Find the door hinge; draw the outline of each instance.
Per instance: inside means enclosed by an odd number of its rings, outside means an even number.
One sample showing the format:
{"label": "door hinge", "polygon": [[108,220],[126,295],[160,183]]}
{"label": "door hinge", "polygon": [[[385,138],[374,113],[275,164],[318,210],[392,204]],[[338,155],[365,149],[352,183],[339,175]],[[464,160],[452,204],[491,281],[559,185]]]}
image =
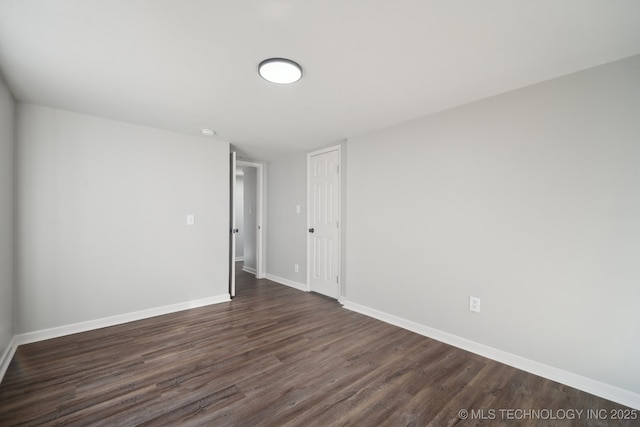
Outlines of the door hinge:
{"label": "door hinge", "polygon": [[340,284],[339,283],[339,276],[336,276],[336,283]]}
{"label": "door hinge", "polygon": [[336,228],[339,228],[339,221],[336,221]]}
{"label": "door hinge", "polygon": [[340,165],[337,165],[336,167],[336,171],[339,175],[340,171]]}

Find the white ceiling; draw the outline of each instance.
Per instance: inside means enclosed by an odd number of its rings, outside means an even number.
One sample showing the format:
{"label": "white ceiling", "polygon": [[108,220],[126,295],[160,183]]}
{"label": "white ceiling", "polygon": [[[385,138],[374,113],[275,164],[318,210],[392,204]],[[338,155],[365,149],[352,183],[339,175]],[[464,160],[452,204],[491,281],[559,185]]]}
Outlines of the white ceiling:
{"label": "white ceiling", "polygon": [[[151,0],[0,0],[0,71],[18,100],[77,112],[196,135],[203,126],[217,130],[216,138],[230,141],[244,157],[266,160],[336,142],[351,136],[640,53],[640,0]],[[305,77],[295,85],[281,86],[265,82],[257,75],[258,62],[270,57],[286,57],[301,63]]]}

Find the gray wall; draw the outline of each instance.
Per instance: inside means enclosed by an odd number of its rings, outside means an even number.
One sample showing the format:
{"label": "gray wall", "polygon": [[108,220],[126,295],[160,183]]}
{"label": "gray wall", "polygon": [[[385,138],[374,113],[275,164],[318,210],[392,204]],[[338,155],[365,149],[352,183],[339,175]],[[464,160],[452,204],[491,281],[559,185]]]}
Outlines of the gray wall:
{"label": "gray wall", "polygon": [[234,206],[235,224],[238,231],[236,235],[236,246],[235,255],[236,259],[244,257],[244,237],[245,233],[244,214],[244,175],[236,175],[236,181],[234,199]]}
{"label": "gray wall", "polygon": [[257,207],[257,169],[253,167],[245,167],[244,184],[244,198],[243,202],[244,214],[244,266],[255,270],[257,264],[256,260],[257,240],[257,217],[256,213]]}
{"label": "gray wall", "polygon": [[15,103],[12,96],[4,82],[0,79],[0,356],[4,352],[12,338],[14,332],[13,297],[14,286],[13,265],[13,211],[14,207],[13,188],[13,177],[14,171],[13,166],[14,144],[14,115]]}
{"label": "gray wall", "polygon": [[[595,68],[358,137],[349,139],[347,263],[347,299],[445,332],[636,392],[640,392],[640,119],[640,55],[629,59]],[[481,314],[468,311],[468,296],[482,297]]]}
{"label": "gray wall", "polygon": [[[302,284],[306,284],[306,246],[307,232],[306,227],[307,219],[306,178],[306,153],[301,153],[277,160],[269,163],[267,175],[267,192],[268,196],[267,207],[268,226],[267,235],[267,273]],[[299,264],[299,273],[294,273],[294,267],[295,263]],[[296,205],[300,205],[301,211],[298,215],[295,209]]]}
{"label": "gray wall", "polygon": [[[228,294],[228,143],[152,129],[48,108],[19,104],[17,126],[17,185],[19,222],[17,232],[17,333],[28,332],[198,299]],[[187,213],[195,214],[195,226],[186,226]]]}

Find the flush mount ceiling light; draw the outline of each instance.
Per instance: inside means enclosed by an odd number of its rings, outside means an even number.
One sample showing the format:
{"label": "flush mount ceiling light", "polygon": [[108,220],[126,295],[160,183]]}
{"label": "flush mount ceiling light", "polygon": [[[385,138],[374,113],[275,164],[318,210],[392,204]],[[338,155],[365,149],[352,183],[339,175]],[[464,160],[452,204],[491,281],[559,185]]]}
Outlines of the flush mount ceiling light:
{"label": "flush mount ceiling light", "polygon": [[296,82],[302,77],[302,68],[296,62],[282,58],[271,58],[261,62],[259,65],[258,70],[261,77],[270,82],[281,84],[288,84]]}

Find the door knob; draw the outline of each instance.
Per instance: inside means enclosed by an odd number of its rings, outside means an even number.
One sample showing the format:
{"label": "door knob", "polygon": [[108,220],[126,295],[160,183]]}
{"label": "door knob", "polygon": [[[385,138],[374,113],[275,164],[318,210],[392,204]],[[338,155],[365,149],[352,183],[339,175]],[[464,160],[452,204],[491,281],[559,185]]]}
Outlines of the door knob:
{"label": "door knob", "polygon": [[314,228],[310,228],[308,231],[311,233],[314,233],[315,229],[314,231]]}

